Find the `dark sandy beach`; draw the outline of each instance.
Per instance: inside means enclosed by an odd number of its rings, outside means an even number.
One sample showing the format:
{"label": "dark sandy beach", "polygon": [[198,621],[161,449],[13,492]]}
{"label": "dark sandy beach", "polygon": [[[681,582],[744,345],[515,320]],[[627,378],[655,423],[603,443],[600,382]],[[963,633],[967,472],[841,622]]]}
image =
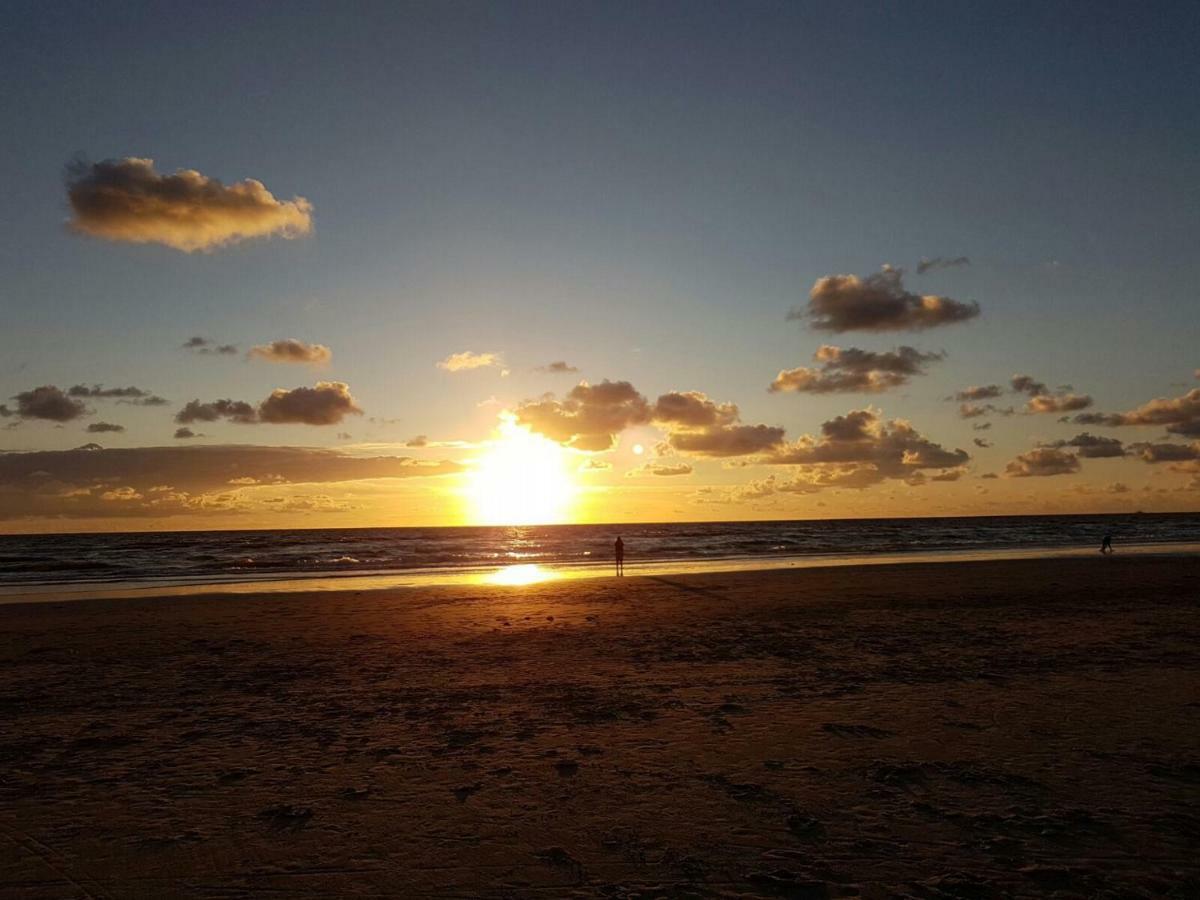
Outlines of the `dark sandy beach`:
{"label": "dark sandy beach", "polygon": [[0,607],[0,896],[41,898],[423,897],[1200,897],[1200,561],[1117,557],[562,581],[523,587],[442,587],[379,592],[97,601]]}

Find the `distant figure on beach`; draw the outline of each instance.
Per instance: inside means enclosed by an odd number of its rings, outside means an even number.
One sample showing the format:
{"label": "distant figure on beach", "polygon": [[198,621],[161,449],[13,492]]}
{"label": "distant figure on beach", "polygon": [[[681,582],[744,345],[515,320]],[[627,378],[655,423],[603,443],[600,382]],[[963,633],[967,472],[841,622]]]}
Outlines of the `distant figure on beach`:
{"label": "distant figure on beach", "polygon": [[619,535],[614,543],[616,574],[618,576],[623,576],[624,552],[624,542]]}
{"label": "distant figure on beach", "polygon": [[1112,538],[1111,534],[1106,534],[1104,535],[1100,549],[1101,553],[1106,555],[1114,552],[1112,545]]}

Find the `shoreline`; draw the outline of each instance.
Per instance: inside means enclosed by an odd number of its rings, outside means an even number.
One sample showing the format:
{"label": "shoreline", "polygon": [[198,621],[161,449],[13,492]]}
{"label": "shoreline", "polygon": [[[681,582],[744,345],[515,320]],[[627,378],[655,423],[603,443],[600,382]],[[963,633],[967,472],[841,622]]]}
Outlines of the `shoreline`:
{"label": "shoreline", "polygon": [[[265,575],[260,578],[235,577],[185,581],[68,582],[0,587],[0,606],[113,599],[273,595],[305,593],[373,592],[447,586],[487,585],[514,588],[549,582],[612,578],[611,564],[563,564],[515,563],[501,566],[397,570],[339,574],[327,572]],[[972,550],[902,551],[870,555],[856,554],[817,554],[805,556],[771,556],[626,562],[627,577],[703,575],[927,564],[948,565],[1019,560],[1087,559],[1100,556],[1096,548],[1068,547],[1039,547]],[[1110,558],[1200,558],[1200,543],[1166,542],[1162,543],[1122,545]]]}

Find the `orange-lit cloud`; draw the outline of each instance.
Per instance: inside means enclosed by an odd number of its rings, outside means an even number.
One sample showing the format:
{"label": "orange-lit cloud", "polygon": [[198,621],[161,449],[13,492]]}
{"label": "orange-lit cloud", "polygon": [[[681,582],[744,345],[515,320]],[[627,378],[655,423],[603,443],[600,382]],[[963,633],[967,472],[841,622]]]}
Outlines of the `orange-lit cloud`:
{"label": "orange-lit cloud", "polygon": [[311,388],[301,387],[290,390],[277,389],[260,404],[258,412],[261,422],[278,424],[293,423],[315,425],[326,425],[339,424],[347,414],[361,415],[362,411],[351,394],[347,384],[340,382],[322,382]]}
{"label": "orange-lit cloud", "polygon": [[438,367],[449,372],[458,372],[490,367],[503,369],[504,365],[503,359],[499,354],[491,352],[477,353],[470,350],[451,354],[437,363]]}
{"label": "orange-lit cloud", "polygon": [[237,491],[248,487],[340,483],[374,479],[394,479],[444,475],[463,471],[459,464],[447,461],[418,462],[408,457],[355,457],[341,451],[290,447],[222,446],[191,446],[103,449],[91,445],[75,450],[0,454],[0,519],[45,516],[74,517],[147,516],[234,511],[249,500]]}
{"label": "orange-lit cloud", "polygon": [[926,364],[945,358],[943,353],[923,353],[909,346],[901,346],[894,351],[878,352],[824,345],[814,353],[814,360],[821,363],[820,367],[802,367],[780,371],[769,387],[770,392],[833,393],[838,392],[878,393],[907,384],[912,376],[924,374]]}
{"label": "orange-lit cloud", "polygon": [[832,332],[921,330],[968,321],[981,313],[978,304],[935,295],[919,295],[903,289],[903,270],[884,265],[880,272],[863,277],[852,275],[829,275],[817,280],[810,292],[810,298],[806,309],[793,309],[789,314],[788,319],[807,319],[813,328]]}
{"label": "orange-lit cloud", "polygon": [[518,423],[557,442],[583,451],[600,451],[609,449],[614,443],[617,435],[625,428],[650,423],[651,409],[646,399],[629,382],[605,380],[595,386],[581,381],[560,401],[549,395],[519,404],[514,412]]}
{"label": "orange-lit cloud", "polygon": [[201,422],[213,422],[224,419],[236,424],[251,425],[260,423],[277,424],[305,424],[319,426],[338,424],[348,415],[361,415],[362,411],[345,383],[320,381],[313,388],[276,389],[255,408],[249,402],[224,399],[207,402],[192,399],[175,415],[175,422],[183,426]]}
{"label": "orange-lit cloud", "polygon": [[1074,417],[1073,421],[1080,424],[1115,426],[1164,426],[1167,432],[1187,437],[1200,436],[1200,388],[1196,388],[1177,398],[1156,398],[1128,412],[1109,414],[1101,413],[1081,414]]}
{"label": "orange-lit cloud", "polygon": [[957,470],[970,460],[969,453],[960,449],[948,450],[920,434],[912,425],[901,419],[884,421],[875,409],[858,409],[823,423],[819,437],[805,436],[761,459],[764,464],[800,466],[796,477],[811,487],[865,487],[886,479],[914,480],[924,470]]}
{"label": "orange-lit cloud", "polygon": [[273,341],[269,344],[255,345],[248,352],[247,357],[277,363],[307,364],[320,365],[328,364],[332,358],[332,353],[329,347],[321,344],[312,344],[292,338]]}
{"label": "orange-lit cloud", "polygon": [[1039,447],[1019,455],[1007,464],[1005,472],[1009,477],[1040,477],[1072,474],[1079,471],[1081,465],[1076,455],[1061,449],[1046,447]]}
{"label": "orange-lit cloud", "polygon": [[109,240],[134,243],[156,243],[187,252],[210,250],[251,238],[275,236],[292,239],[312,232],[312,206],[303,196],[280,202],[259,181],[250,178],[228,186],[195,170],[181,169],[170,175],[157,173],[152,159],[129,157],[88,164],[80,162],[69,167],[67,181],[68,197],[74,215],[69,224],[75,232]]}

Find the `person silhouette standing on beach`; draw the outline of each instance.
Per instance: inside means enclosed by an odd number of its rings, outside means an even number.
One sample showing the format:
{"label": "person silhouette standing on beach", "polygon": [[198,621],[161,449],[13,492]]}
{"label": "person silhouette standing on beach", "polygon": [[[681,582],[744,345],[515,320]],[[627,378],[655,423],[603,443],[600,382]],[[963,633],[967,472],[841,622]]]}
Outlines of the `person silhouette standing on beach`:
{"label": "person silhouette standing on beach", "polygon": [[618,576],[623,576],[624,552],[624,542],[619,535],[614,543],[616,574]]}
{"label": "person silhouette standing on beach", "polygon": [[1101,553],[1106,555],[1114,552],[1112,545],[1112,538],[1111,534],[1106,533],[1103,538],[1100,550]]}

